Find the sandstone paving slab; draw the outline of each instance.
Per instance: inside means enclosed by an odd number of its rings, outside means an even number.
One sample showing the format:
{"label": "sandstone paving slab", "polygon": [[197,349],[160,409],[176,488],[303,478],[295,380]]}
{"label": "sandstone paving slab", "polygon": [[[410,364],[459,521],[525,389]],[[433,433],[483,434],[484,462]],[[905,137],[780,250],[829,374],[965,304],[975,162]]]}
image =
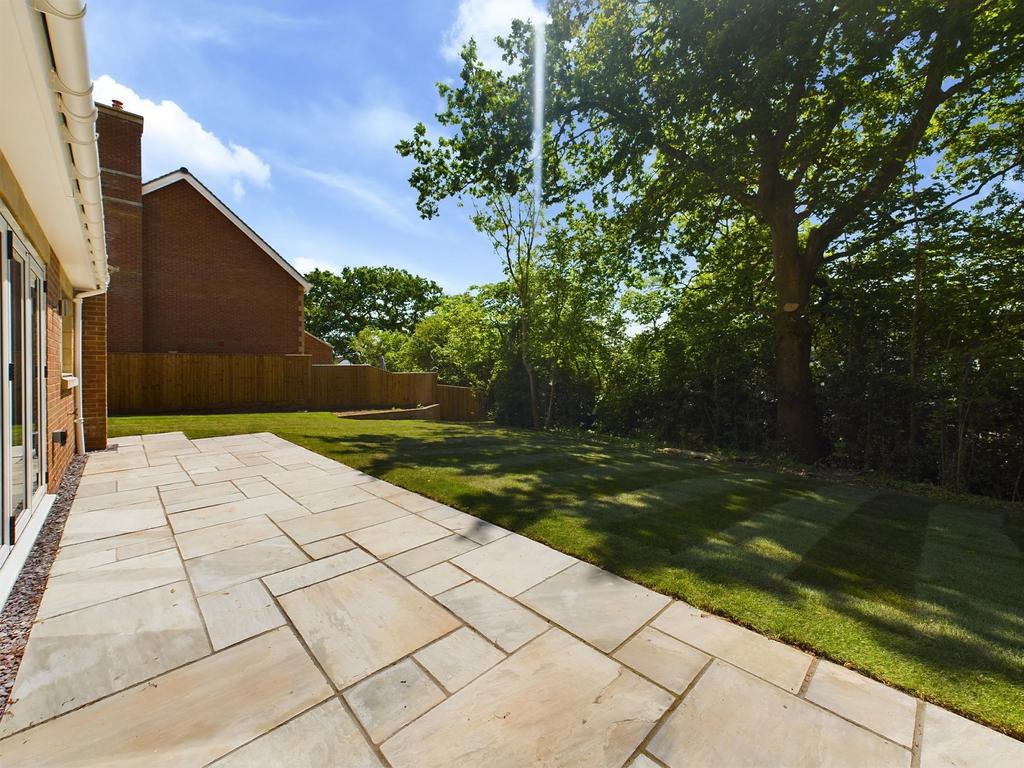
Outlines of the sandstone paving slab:
{"label": "sandstone paving slab", "polygon": [[374,742],[378,744],[402,727],[445,699],[445,694],[429,676],[411,659],[405,659],[398,663],[364,679],[343,693],[345,699]]}
{"label": "sandstone paving slab", "polygon": [[14,703],[0,725],[0,737],[68,711],[209,654],[211,650],[201,619],[187,582],[181,581],[36,622],[11,696]]}
{"label": "sandstone paving slab", "polygon": [[455,692],[466,685],[505,658],[505,654],[471,629],[463,627],[420,650],[414,655],[417,661],[450,692]]}
{"label": "sandstone paving slab", "polygon": [[278,488],[264,478],[260,477],[252,477],[233,480],[233,484],[248,498],[253,498],[270,495],[278,492]]}
{"label": "sandstone paving slab", "polygon": [[63,547],[59,550],[50,572],[51,577],[89,568],[96,566],[155,552],[175,548],[175,542],[169,526],[162,526]]}
{"label": "sandstone paving slab", "polygon": [[182,556],[186,560],[281,535],[281,530],[263,514],[244,519],[193,530],[176,535],[177,544]]}
{"label": "sandstone paving slab", "polygon": [[472,581],[440,594],[435,598],[483,635],[507,652],[512,652],[550,628],[548,623],[514,601],[479,582]]}
{"label": "sandstone paving slab", "polygon": [[450,535],[448,530],[416,515],[406,515],[406,516],[355,531],[348,535],[351,539],[377,557],[383,559]]}
{"label": "sandstone paving slab", "polygon": [[404,575],[412,574],[453,558],[478,547],[477,543],[458,535],[451,535],[446,537],[387,559],[387,564],[398,572]]}
{"label": "sandstone paving slab", "polygon": [[454,564],[507,595],[514,596],[578,562],[575,558],[517,534],[512,534],[453,559]]}
{"label": "sandstone paving slab", "polygon": [[645,754],[641,753],[630,763],[627,768],[662,768],[657,763]]}
{"label": "sandstone paving slab", "polygon": [[186,561],[185,566],[197,595],[207,594],[307,562],[307,556],[286,537],[278,536],[196,558]]}
{"label": "sandstone paving slab", "polygon": [[278,465],[265,461],[259,464],[243,464],[242,466],[205,472],[189,472],[194,484],[198,487],[210,486],[228,482],[234,483],[240,480],[263,479],[266,473],[276,471],[280,469]]}
{"label": "sandstone paving slab", "polygon": [[377,562],[373,556],[360,549],[351,550],[311,562],[263,577],[263,582],[273,595],[278,596],[305,587]]}
{"label": "sandstone paving slab", "polygon": [[169,515],[168,520],[175,533],[179,534],[200,528],[261,515],[265,515],[275,520],[277,514],[294,510],[299,514],[307,514],[305,510],[296,502],[285,494],[277,493],[272,495],[249,498]]}
{"label": "sandstone paving slab", "polygon": [[245,466],[232,452],[204,452],[200,455],[194,456],[182,456],[178,462],[182,469],[190,473],[200,473],[213,472],[217,470],[230,469]]}
{"label": "sandstone paving slab", "polygon": [[925,704],[924,710],[920,752],[920,768],[989,768],[1019,766],[1024,765],[1024,743],[990,729],[953,713],[930,704]]}
{"label": "sandstone paving slab", "polygon": [[369,501],[280,522],[282,529],[298,543],[303,544],[360,529],[408,515],[404,510],[380,499]]}
{"label": "sandstone paving slab", "polygon": [[75,496],[76,499],[85,499],[92,496],[107,494],[112,493],[117,491],[117,482],[113,480],[104,480],[99,474],[94,476],[82,477]]}
{"label": "sandstone paving slab", "polygon": [[458,627],[458,620],[382,564],[378,563],[284,595],[278,600],[281,606],[338,688],[344,688],[409,654]]}
{"label": "sandstone paving slab", "polygon": [[237,501],[245,499],[244,495],[231,482],[226,481],[200,486],[196,486],[161,492],[165,509],[168,514]]}
{"label": "sandstone paving slab", "polygon": [[468,574],[447,562],[443,562],[407,577],[411,582],[428,594],[433,596],[466,582],[471,578]]}
{"label": "sandstone paving slab", "polygon": [[124,470],[144,468],[150,466],[143,451],[132,452],[122,449],[115,452],[91,455],[82,474],[89,476]]}
{"label": "sandstone paving slab", "polygon": [[386,741],[381,750],[395,768],[429,768],[433,766],[479,765],[497,768],[533,765],[599,768],[620,768],[671,704],[672,696],[576,639],[555,628],[487,672]]}
{"label": "sandstone paving slab", "polygon": [[674,637],[733,664],[794,693],[800,689],[812,658],[804,652],[770,639],[720,618],[701,612],[685,603],[675,602],[652,623],[654,627]]}
{"label": "sandstone paving slab", "polygon": [[679,706],[659,728],[646,748],[649,753],[672,768],[695,768],[752,765],[786,766],[790,768],[814,768],[825,765],[841,768],[910,768],[911,752],[729,664],[715,660]]}
{"label": "sandstone paving slab", "polygon": [[510,535],[510,531],[469,515],[460,514],[455,520],[450,516],[443,520],[449,529],[481,545],[487,544]]}
{"label": "sandstone paving slab", "polygon": [[310,478],[298,478],[290,477],[291,472],[275,476],[273,483],[283,491],[293,496],[302,496],[335,490],[348,489],[368,480],[368,476],[355,470],[345,470],[338,472],[327,472],[318,477]]}
{"label": "sandstone paving slab", "polygon": [[853,671],[821,659],[812,676],[804,696],[815,703],[909,748],[913,743],[917,704],[916,699]]}
{"label": "sandstone paving slab", "polygon": [[166,525],[166,518],[159,501],[151,501],[137,506],[131,506],[80,512],[69,515],[62,535],[61,546],[65,547],[90,541],[118,536],[124,534]]}
{"label": "sandstone paving slab", "polygon": [[670,598],[652,591],[587,563],[577,563],[518,596],[520,601],[559,625],[608,653],[621,644],[670,602]]}
{"label": "sandstone paving slab", "polygon": [[11,768],[53,766],[65,768],[142,765],[152,768],[206,765],[329,698],[333,692],[289,628],[283,627],[166,673],[161,676],[0,741],[0,764]]}
{"label": "sandstone paving slab", "polygon": [[139,436],[139,443],[146,445],[160,443],[165,444],[173,442],[179,443],[187,441],[187,437],[184,432],[180,431],[172,431],[156,433],[150,433]]}
{"label": "sandstone paving slab", "polygon": [[709,661],[711,657],[651,627],[646,627],[614,653],[614,657],[618,660],[657,683],[677,694],[682,693]]}
{"label": "sandstone paving slab", "polygon": [[347,551],[356,547],[356,544],[344,534],[329,538],[307,543],[301,545],[302,549],[312,558],[317,559]]}
{"label": "sandstone paving slab", "polygon": [[382,764],[352,718],[336,698],[319,705],[213,763],[211,768],[253,768],[259,766],[286,766],[290,768],[323,768],[343,763],[346,768],[380,768]]}
{"label": "sandstone paving slab", "polygon": [[439,502],[408,490],[403,492],[389,496],[388,500],[397,505],[410,512],[417,513],[423,512],[439,505]]}
{"label": "sandstone paving slab", "polygon": [[273,598],[260,581],[252,580],[198,597],[198,601],[214,650],[219,650],[285,624],[285,618],[278,608]]}
{"label": "sandstone paving slab", "polygon": [[346,487],[306,494],[292,494],[301,504],[312,512],[317,513],[353,505],[358,503],[378,500],[376,496],[361,490],[354,484]]}
{"label": "sandstone paving slab", "polygon": [[371,479],[367,476],[367,482],[360,483],[360,488],[380,498],[387,498],[405,492],[405,489],[382,480],[376,479]]}
{"label": "sandstone paving slab", "polygon": [[55,577],[49,580],[37,614],[37,618],[47,618],[182,580],[186,577],[177,550],[165,550]]}
{"label": "sandstone paving slab", "polygon": [[171,485],[181,483],[183,487],[192,485],[191,479],[185,471],[172,465],[159,468],[166,470],[165,473],[141,477],[131,477],[117,482],[117,492],[124,492],[138,489],[153,488],[163,489]]}

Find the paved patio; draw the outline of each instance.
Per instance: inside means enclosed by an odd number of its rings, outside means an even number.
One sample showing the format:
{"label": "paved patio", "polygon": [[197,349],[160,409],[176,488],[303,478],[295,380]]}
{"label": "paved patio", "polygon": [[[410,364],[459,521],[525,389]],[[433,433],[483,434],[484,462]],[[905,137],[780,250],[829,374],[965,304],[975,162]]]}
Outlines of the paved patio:
{"label": "paved patio", "polygon": [[674,601],[508,531],[351,469],[266,433],[194,440],[172,433],[117,439],[118,450],[90,457],[13,691],[12,706],[0,723],[0,766],[395,766],[572,766],[632,768],[752,765],[819,766],[1024,766],[1024,744],[844,669]]}

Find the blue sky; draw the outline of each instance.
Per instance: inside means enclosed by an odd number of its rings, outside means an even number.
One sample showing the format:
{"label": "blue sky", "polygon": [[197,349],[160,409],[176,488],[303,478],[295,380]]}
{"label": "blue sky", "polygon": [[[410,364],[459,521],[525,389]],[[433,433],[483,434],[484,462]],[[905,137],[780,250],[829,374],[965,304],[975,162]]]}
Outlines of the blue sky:
{"label": "blue sky", "polygon": [[[451,293],[501,277],[500,262],[469,223],[467,211],[448,204],[436,220],[420,221],[407,179],[412,163],[399,157],[392,146],[421,120],[431,126],[440,105],[434,83],[458,77],[457,47],[471,35],[482,42],[507,29],[511,18],[535,14],[532,0],[402,0],[335,2],[108,0],[90,3],[86,19],[91,67],[99,103],[119,97],[128,109],[145,115],[143,175],[148,179],[185,165],[301,271],[361,264],[397,266],[430,277]],[[494,46],[484,46],[483,55],[495,60]]]}

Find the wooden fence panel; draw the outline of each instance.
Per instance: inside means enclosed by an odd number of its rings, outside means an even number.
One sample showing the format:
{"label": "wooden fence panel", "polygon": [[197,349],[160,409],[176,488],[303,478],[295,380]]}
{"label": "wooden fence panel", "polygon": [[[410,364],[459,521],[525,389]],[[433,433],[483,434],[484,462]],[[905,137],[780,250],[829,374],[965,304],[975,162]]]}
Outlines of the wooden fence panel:
{"label": "wooden fence panel", "polygon": [[108,358],[108,408],[112,414],[218,411],[257,409],[284,410],[292,409],[335,410],[427,406],[439,403],[437,379],[435,372],[395,373],[368,366],[312,365],[310,355],[274,355],[155,353],[113,353]]}
{"label": "wooden fence panel", "polygon": [[473,388],[447,385],[437,385],[438,401],[440,405],[440,416],[443,421],[475,421],[481,419],[479,399],[477,392]]}

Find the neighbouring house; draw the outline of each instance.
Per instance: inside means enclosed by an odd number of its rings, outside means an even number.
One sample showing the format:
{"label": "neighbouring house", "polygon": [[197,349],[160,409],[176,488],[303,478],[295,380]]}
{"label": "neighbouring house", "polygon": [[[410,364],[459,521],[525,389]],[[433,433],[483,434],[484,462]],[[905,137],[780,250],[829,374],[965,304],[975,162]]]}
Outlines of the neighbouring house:
{"label": "neighbouring house", "polygon": [[94,109],[80,2],[0,2],[0,84],[4,98],[0,114],[0,227],[2,290],[0,313],[2,472],[0,527],[0,605],[5,600],[14,579],[26,559],[74,453],[106,446],[106,298],[108,271]]}
{"label": "neighbouring house", "polygon": [[329,343],[305,330],[304,337],[305,353],[311,355],[313,365],[329,364],[334,364],[336,357],[333,347]]}
{"label": "neighbouring house", "polygon": [[108,299],[108,348],[110,353],[139,352],[311,354],[327,363],[319,341],[304,331],[303,302],[309,282],[185,167],[143,183],[141,175],[141,142],[144,125],[143,117],[124,110],[115,102],[113,106],[98,105],[99,152],[110,239],[109,259],[112,276]]}

